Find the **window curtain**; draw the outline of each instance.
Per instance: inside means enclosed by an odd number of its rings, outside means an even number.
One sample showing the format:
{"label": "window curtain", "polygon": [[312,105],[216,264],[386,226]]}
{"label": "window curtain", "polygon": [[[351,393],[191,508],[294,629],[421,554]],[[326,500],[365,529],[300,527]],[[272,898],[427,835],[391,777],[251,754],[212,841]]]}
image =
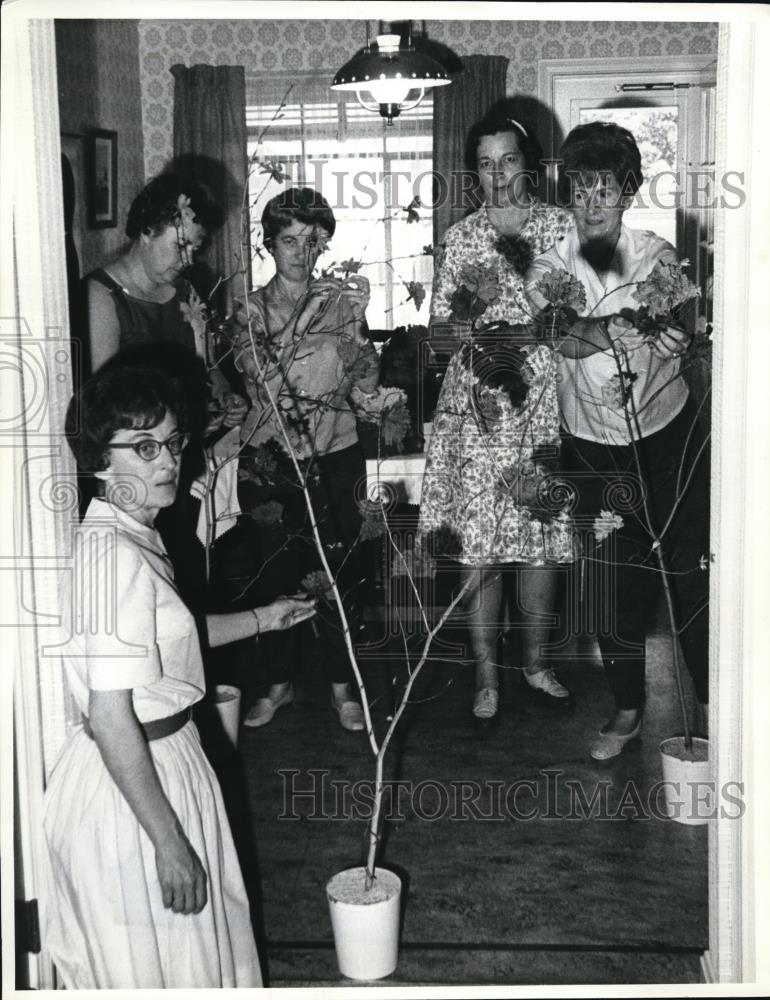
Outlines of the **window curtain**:
{"label": "window curtain", "polygon": [[[175,65],[170,69],[175,79],[174,100],[174,169],[205,183],[210,188],[224,215],[224,224],[214,234],[204,261],[209,274],[195,273],[193,280],[201,294],[208,294],[220,278],[230,278],[217,287],[214,306],[224,312],[231,312],[234,299],[243,297],[241,250],[242,237],[249,229],[242,224],[243,195],[247,176],[245,105],[245,74],[242,66]],[[245,262],[248,275],[248,251]]]}
{"label": "window curtain", "polygon": [[471,55],[463,58],[464,71],[456,76],[450,86],[434,88],[433,145],[434,170],[438,179],[435,187],[437,203],[434,212],[434,243],[440,244],[448,227],[463,218],[475,203],[469,193],[463,193],[463,180],[462,173],[465,169],[465,144],[470,127],[485,114],[494,103],[505,96],[508,59],[502,56]]}

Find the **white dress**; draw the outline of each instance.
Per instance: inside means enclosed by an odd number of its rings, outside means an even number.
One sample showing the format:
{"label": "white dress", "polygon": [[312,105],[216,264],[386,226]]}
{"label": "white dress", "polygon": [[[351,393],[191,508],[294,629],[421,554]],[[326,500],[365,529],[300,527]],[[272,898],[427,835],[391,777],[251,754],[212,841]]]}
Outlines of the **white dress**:
{"label": "white dress", "polygon": [[[44,823],[49,865],[43,908],[44,941],[68,989],[135,988],[255,987],[262,983],[245,890],[218,782],[203,752],[195,725],[191,721],[175,734],[148,744],[163,789],[206,873],[208,900],[201,914],[182,915],[163,907],[152,844],[107,770],[95,742],[79,729],[65,745],[47,787]],[[113,690],[130,688],[137,717],[141,723],[170,716],[199,700],[204,692],[203,666],[194,620],[175,589],[170,563],[157,533],[105,502],[94,500],[75,536],[71,593],[82,597],[69,602],[75,613],[62,619],[72,624],[61,650],[70,687],[81,711],[87,715],[90,689]]]}

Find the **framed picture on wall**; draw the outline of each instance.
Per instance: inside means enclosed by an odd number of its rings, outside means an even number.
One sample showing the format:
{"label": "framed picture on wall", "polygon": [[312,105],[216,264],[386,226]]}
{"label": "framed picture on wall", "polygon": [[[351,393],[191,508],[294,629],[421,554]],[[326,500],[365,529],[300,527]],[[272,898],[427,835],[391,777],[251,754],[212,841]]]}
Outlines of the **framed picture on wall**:
{"label": "framed picture on wall", "polygon": [[109,228],[117,226],[117,133],[113,131],[94,129],[89,132],[87,145],[88,153],[87,182],[88,225],[91,229]]}

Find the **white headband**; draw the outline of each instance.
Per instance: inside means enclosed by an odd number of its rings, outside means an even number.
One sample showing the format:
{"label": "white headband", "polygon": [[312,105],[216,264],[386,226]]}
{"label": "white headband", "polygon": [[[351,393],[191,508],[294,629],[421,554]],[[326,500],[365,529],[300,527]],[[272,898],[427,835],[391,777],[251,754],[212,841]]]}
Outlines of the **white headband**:
{"label": "white headband", "polygon": [[512,118],[508,117],[505,119],[515,127],[520,130],[524,137],[528,139],[528,134],[525,128],[517,121]]}

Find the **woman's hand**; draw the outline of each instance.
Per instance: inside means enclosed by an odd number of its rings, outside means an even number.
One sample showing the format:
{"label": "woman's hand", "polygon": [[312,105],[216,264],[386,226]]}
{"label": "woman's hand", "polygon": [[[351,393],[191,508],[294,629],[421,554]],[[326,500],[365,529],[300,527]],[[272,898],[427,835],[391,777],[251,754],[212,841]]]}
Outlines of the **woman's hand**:
{"label": "woman's hand", "polygon": [[334,278],[320,278],[309,283],[308,288],[303,300],[304,304],[295,325],[295,333],[300,336],[307,331],[310,325],[326,308],[331,298],[340,296],[342,288],[341,282]]}
{"label": "woman's hand", "polygon": [[234,363],[235,368],[251,380],[256,380],[259,375],[259,370],[255,361],[253,347],[249,344],[247,344],[236,352]]}
{"label": "woman's hand", "polygon": [[633,323],[629,320],[619,314],[615,314],[607,317],[607,332],[609,337],[612,342],[629,334],[634,328]]}
{"label": "woman's hand", "polygon": [[304,593],[289,597],[280,597],[269,605],[246,611],[210,615],[206,615],[206,624],[209,645],[214,648],[247,638],[252,639],[263,632],[288,629],[312,617],[316,612],[316,600]]}
{"label": "woman's hand", "polygon": [[208,421],[204,431],[204,438],[207,438],[220,430],[225,420],[226,413],[218,399],[209,399],[207,406],[207,411]]}
{"label": "woman's hand", "polygon": [[223,394],[221,401],[224,407],[224,414],[223,425],[229,429],[240,425],[248,412],[248,402],[241,396],[234,392],[227,392]]}
{"label": "woman's hand", "polygon": [[155,861],[162,892],[163,906],[181,914],[201,913],[207,901],[207,877],[199,858],[187,839],[180,829],[177,836],[156,846]]}
{"label": "woman's hand", "polygon": [[303,594],[289,597],[280,597],[271,604],[258,609],[258,618],[261,631],[286,630],[316,615],[316,602],[315,598]]}
{"label": "woman's hand", "polygon": [[648,339],[646,342],[654,354],[662,360],[670,360],[686,353],[692,339],[688,333],[682,329],[671,327],[667,327],[653,339]]}
{"label": "woman's hand", "polygon": [[[198,913],[207,903],[206,875],[198,856],[181,829],[179,820],[162,786],[147,742],[135,714],[131,689],[103,690],[92,689],[90,693],[88,714],[91,732],[108,772],[155,848],[156,867],[164,906],[180,913]],[[193,794],[193,789],[187,789],[186,794]]]}
{"label": "woman's hand", "polygon": [[645,339],[634,326],[633,322],[619,314],[613,314],[607,318],[607,335],[612,345],[618,341],[622,341],[622,347],[627,352],[635,351],[641,348],[645,343]]}
{"label": "woman's hand", "polygon": [[343,282],[341,297],[349,303],[354,317],[358,322],[363,322],[370,299],[370,287],[368,279],[362,275],[356,274],[350,274]]}

